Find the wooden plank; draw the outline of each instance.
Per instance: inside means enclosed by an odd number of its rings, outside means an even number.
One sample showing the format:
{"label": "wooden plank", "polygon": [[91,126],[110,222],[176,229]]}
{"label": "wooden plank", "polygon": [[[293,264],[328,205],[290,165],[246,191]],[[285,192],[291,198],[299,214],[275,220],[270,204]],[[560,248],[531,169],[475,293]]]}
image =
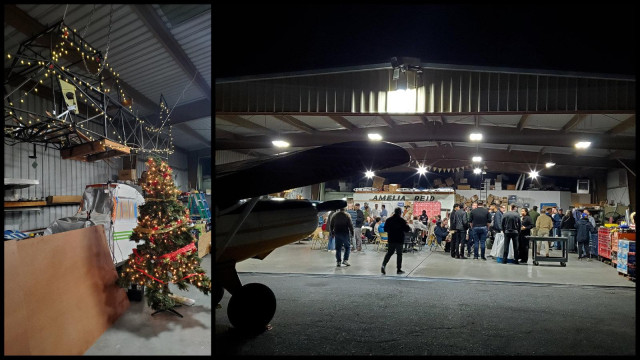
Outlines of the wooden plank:
{"label": "wooden plank", "polygon": [[126,154],[118,150],[109,150],[103,153],[95,154],[90,155],[85,158],[87,162],[94,162],[100,160],[102,160],[114,157],[118,157]]}
{"label": "wooden plank", "polygon": [[27,207],[38,206],[42,206],[46,205],[46,201],[13,201],[9,202],[4,202],[4,207],[7,208],[14,208]]}
{"label": "wooden plank", "polygon": [[62,149],[60,151],[62,159],[71,159],[80,160],[79,158],[89,155],[102,152],[106,150],[100,141],[95,141],[86,143],[76,146],[70,148]]}

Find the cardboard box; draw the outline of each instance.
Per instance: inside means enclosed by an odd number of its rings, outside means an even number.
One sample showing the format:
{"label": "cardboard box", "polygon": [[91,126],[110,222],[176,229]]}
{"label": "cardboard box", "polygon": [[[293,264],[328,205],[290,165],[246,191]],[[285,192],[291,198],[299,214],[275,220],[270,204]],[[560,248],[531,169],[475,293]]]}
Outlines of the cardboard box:
{"label": "cardboard box", "polygon": [[137,163],[136,155],[128,155],[122,157],[123,161],[123,169],[129,170],[130,169],[136,169],[136,161]]}
{"label": "cardboard box", "polygon": [[384,184],[385,178],[377,176],[374,176],[373,178],[373,182],[372,187],[378,189],[382,189]]}
{"label": "cardboard box", "polygon": [[469,190],[471,189],[470,185],[457,185],[457,189],[462,190]]}
{"label": "cardboard box", "polygon": [[398,188],[399,185],[397,184],[389,184],[389,191],[391,192],[395,192]]}
{"label": "cardboard box", "polygon": [[388,185],[383,185],[383,191],[389,191],[389,185],[387,184]]}
{"label": "cardboard box", "polygon": [[130,306],[125,289],[116,286],[117,274],[109,251],[103,225],[100,225],[41,237],[4,241],[4,355],[83,355]]}
{"label": "cardboard box", "polygon": [[81,203],[82,199],[82,196],[48,196],[46,200],[47,200],[47,204],[53,204],[72,203],[77,204]]}
{"label": "cardboard box", "polygon": [[514,190],[516,189],[515,184],[507,184],[506,186],[506,190]]}
{"label": "cardboard box", "polygon": [[466,184],[468,183],[468,179],[466,178],[460,178],[460,184]]}
{"label": "cardboard box", "polygon": [[211,247],[211,231],[207,232],[200,233],[200,237],[198,241],[198,257],[202,258],[208,254],[210,253]]}
{"label": "cardboard box", "polygon": [[137,176],[136,169],[130,169],[126,170],[120,170],[119,172],[118,179],[121,180],[128,180],[135,181],[137,180]]}
{"label": "cardboard box", "polygon": [[441,185],[442,183],[441,179],[437,178],[433,180],[433,184],[436,185]]}

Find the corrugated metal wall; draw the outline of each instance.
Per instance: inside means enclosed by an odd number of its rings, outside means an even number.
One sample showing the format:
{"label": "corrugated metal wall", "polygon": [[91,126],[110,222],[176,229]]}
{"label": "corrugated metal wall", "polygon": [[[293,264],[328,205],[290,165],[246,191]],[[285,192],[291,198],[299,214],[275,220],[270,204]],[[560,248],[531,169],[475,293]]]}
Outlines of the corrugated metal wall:
{"label": "corrugated metal wall", "polygon": [[[82,195],[87,184],[101,183],[114,179],[122,165],[121,159],[115,158],[108,161],[101,161],[90,163],[73,160],[62,160],[58,150],[46,149],[42,146],[36,146],[37,168],[32,167],[34,160],[27,156],[33,155],[33,145],[23,143],[12,146],[4,145],[4,178],[37,179],[41,184],[15,191],[18,198],[27,199],[35,198],[39,199],[54,195]],[[75,214],[79,206],[74,205],[70,206],[45,206],[39,211],[5,212],[4,223],[6,229],[31,230],[47,227],[50,223],[57,219]],[[11,192],[5,190],[5,196]]]}
{"label": "corrugated metal wall", "polygon": [[252,159],[255,157],[245,154],[239,153],[234,151],[222,150],[221,151],[215,150],[215,161],[214,165],[219,165],[239,161]]}
{"label": "corrugated metal wall", "polygon": [[[580,77],[512,73],[502,72],[424,69],[422,86],[418,86],[420,99],[415,102],[425,107],[415,109],[419,112],[472,112],[513,111],[524,112],[604,110],[635,110],[635,81]],[[305,75],[262,80],[249,80],[216,84],[216,111],[229,112],[345,112],[357,113],[378,112],[386,108],[384,93],[395,90],[398,85],[391,69],[380,69],[345,73],[316,75]]]}

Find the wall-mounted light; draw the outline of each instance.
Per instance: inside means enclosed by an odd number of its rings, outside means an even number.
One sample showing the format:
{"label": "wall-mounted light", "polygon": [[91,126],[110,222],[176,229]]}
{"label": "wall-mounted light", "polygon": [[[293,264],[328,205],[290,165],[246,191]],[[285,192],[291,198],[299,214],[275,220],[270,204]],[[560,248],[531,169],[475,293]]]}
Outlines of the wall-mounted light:
{"label": "wall-mounted light", "polygon": [[424,175],[427,171],[427,169],[422,165],[420,165],[417,170],[418,174],[420,175]]}
{"label": "wall-mounted light", "polygon": [[368,136],[369,139],[374,141],[378,141],[382,140],[382,136],[380,134],[376,133],[369,133]]}
{"label": "wall-mounted light", "polygon": [[291,145],[288,142],[280,140],[276,140],[272,141],[273,145],[277,147],[288,147]]}
{"label": "wall-mounted light", "polygon": [[481,174],[482,172],[483,171],[479,168],[474,168],[473,171],[474,174]]}
{"label": "wall-mounted light", "polygon": [[365,173],[365,175],[367,178],[371,178],[375,175],[373,171],[369,170],[368,169]]}
{"label": "wall-mounted light", "polygon": [[481,141],[483,137],[484,136],[480,133],[471,133],[469,137],[471,141]]}
{"label": "wall-mounted light", "polygon": [[539,175],[539,172],[535,170],[532,170],[529,174],[531,178],[535,178],[534,179]]}
{"label": "wall-mounted light", "polygon": [[575,147],[578,149],[585,149],[589,147],[591,143],[591,142],[586,141],[576,142]]}
{"label": "wall-mounted light", "polygon": [[482,157],[480,156],[473,156],[472,159],[473,162],[480,162],[482,161]]}
{"label": "wall-mounted light", "polygon": [[555,166],[555,163],[550,161],[548,162],[544,165],[548,168]]}

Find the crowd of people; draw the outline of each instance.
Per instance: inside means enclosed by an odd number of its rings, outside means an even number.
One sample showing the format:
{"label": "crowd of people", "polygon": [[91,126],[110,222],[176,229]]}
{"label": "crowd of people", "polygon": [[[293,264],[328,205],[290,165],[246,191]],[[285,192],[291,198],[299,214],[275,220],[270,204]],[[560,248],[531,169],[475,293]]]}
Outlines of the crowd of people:
{"label": "crowd of people", "polygon": [[548,207],[539,213],[536,205],[530,209],[511,204],[490,204],[488,209],[482,201],[475,201],[469,208],[463,204],[454,204],[454,208],[448,217],[435,216],[430,220],[424,209],[421,215],[406,219],[406,213],[399,206],[389,218],[384,204],[379,210],[376,203],[372,209],[365,202],[364,211],[357,202],[353,207],[340,209],[324,215],[321,221],[323,228],[329,235],[328,250],[335,253],[337,266],[350,266],[349,257],[352,246],[355,252],[362,251],[362,242],[373,243],[377,237],[386,234],[387,250],[381,268],[381,273],[386,274],[386,266],[394,252],[397,256],[397,273],[402,275],[402,253],[407,251],[405,237],[410,234],[414,243],[420,242],[424,245],[440,246],[454,259],[465,259],[469,258],[487,260],[485,250],[492,247],[497,238],[503,239],[502,263],[506,263],[511,249],[515,265],[528,263],[530,241],[528,236],[549,237],[550,241],[536,241],[537,256],[549,257],[551,249],[561,250],[562,242],[552,240],[558,236],[567,237],[578,249],[579,259],[587,258],[590,262],[589,238],[596,232],[595,220],[586,209],[581,212],[571,208],[565,215],[562,208]]}

